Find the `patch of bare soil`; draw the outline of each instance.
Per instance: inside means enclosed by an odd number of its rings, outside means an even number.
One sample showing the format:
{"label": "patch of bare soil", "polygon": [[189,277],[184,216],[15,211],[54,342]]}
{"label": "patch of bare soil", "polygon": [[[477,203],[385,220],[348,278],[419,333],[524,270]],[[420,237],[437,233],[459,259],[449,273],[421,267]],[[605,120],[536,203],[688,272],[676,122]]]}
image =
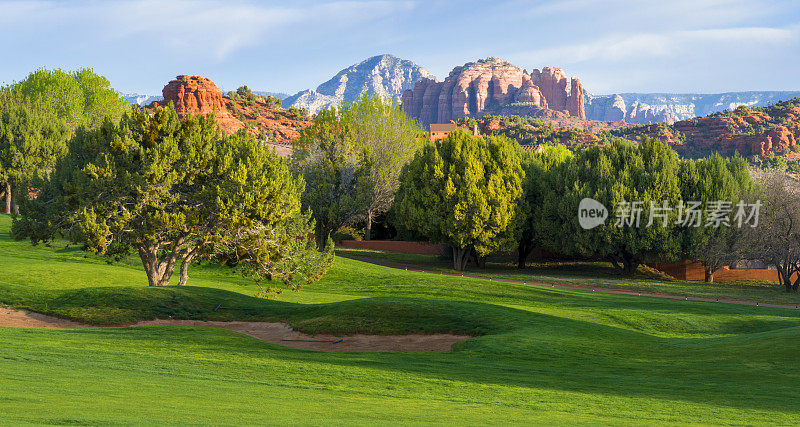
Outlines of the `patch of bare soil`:
{"label": "patch of bare soil", "polygon": [[[267,342],[295,348],[322,351],[385,352],[450,352],[452,344],[471,338],[464,335],[440,334],[425,335],[421,334],[397,335],[373,335],[359,334],[339,337],[327,334],[320,334],[312,336],[293,330],[285,323],[271,322],[233,322],[162,319],[143,321],[131,326],[135,327],[148,326],[196,326],[228,329],[248,335]],[[14,310],[0,307],[0,327],[53,328],[75,328],[92,326],[31,312]]]}
{"label": "patch of bare soil", "polygon": [[67,320],[32,312],[14,310],[2,307],[0,307],[0,327],[14,327],[37,328],[73,328],[86,326],[79,323]]}

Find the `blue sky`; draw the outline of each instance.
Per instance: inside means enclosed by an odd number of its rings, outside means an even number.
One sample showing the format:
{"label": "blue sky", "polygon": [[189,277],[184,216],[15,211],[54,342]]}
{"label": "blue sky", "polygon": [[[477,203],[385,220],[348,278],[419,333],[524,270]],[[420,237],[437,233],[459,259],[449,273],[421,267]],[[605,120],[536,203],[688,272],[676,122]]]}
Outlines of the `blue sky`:
{"label": "blue sky", "polygon": [[455,66],[483,57],[498,56],[526,69],[554,66],[582,79],[585,88],[594,93],[631,92],[712,92],[755,90],[800,90],[800,1],[723,0],[661,0],[453,1],[149,1],[0,1],[0,81],[10,83],[39,67],[73,69],[87,66],[108,77],[118,91],[157,94],[176,74],[199,74],[210,78],[227,90],[246,83],[251,89],[290,92],[315,87],[346,66],[377,54],[388,53],[417,62],[441,79]]}

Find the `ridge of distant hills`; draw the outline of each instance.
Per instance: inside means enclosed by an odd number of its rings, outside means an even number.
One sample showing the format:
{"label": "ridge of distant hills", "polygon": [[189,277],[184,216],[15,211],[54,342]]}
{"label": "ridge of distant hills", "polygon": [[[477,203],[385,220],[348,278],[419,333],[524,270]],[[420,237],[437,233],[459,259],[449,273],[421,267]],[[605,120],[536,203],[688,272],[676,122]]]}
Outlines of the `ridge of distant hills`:
{"label": "ridge of distant hills", "polygon": [[133,93],[124,93],[120,96],[127,100],[131,104],[142,106],[148,105],[155,101],[159,101],[163,99],[163,96],[157,95],[149,95]]}
{"label": "ridge of distant hills", "polygon": [[701,117],[728,109],[732,110],[740,106],[761,107],[800,96],[800,91],[743,91],[712,94],[672,93],[623,93],[607,95],[595,95],[585,92],[586,104],[586,118],[591,120],[608,121],[623,121],[629,123],[644,124],[648,122],[660,122],[665,121],[670,123],[695,117]]}
{"label": "ridge of distant hills", "polygon": [[703,117],[695,117],[672,123],[658,123],[627,127],[611,131],[609,134],[635,140],[643,136],[658,138],[668,143],[680,154],[687,157],[703,157],[713,153],[718,153],[724,156],[731,156],[737,153],[747,157],[767,157],[775,155],[797,158],[800,151],[800,96],[792,99],[775,103],[764,107],[749,107],[742,105],[733,109],[715,112]]}
{"label": "ridge of distant hills", "polygon": [[[726,110],[733,110],[739,106],[762,107],[799,96],[800,91],[748,91],[711,94],[673,93],[624,93],[596,95],[583,88],[583,117],[576,118],[582,120],[644,124],[662,122],[670,123],[695,117],[700,117]],[[342,70],[314,90],[304,90],[292,95],[278,92],[253,91],[255,94],[272,96],[282,100],[283,107],[305,108],[312,114],[321,109],[338,105],[343,101],[352,101],[361,95],[381,94],[399,101],[406,90],[413,90],[417,82],[427,82],[416,102],[420,103],[418,117],[422,115],[422,100],[428,87],[434,88],[443,84],[424,68],[413,62],[390,55],[377,55]],[[580,95],[571,95],[574,82],[542,79],[531,73],[514,71],[517,67],[494,58],[520,76],[524,73],[532,78],[515,83],[515,75],[512,84],[519,84],[514,91],[506,91],[508,99],[498,96],[493,89],[484,89],[485,97],[491,93],[492,102],[506,102],[505,106],[492,105],[478,114],[513,114],[530,117],[559,118],[567,107],[562,97],[573,96],[567,116],[581,115],[575,104]],[[162,99],[159,95],[128,93],[121,95],[131,103],[143,106]],[[443,104],[451,111],[443,115],[455,120],[462,116],[476,116],[470,110],[472,100],[466,100],[465,107]],[[480,85],[492,81],[489,74],[489,80],[470,77],[464,91],[465,96],[474,95],[480,102]],[[563,72],[555,68],[544,67],[557,79],[561,79]],[[434,104],[432,98],[427,111],[436,107],[436,121],[440,117],[439,103]],[[455,68],[460,75],[464,74],[463,68],[472,64],[485,64],[486,59]],[[503,89],[506,77],[502,76],[495,80]]]}

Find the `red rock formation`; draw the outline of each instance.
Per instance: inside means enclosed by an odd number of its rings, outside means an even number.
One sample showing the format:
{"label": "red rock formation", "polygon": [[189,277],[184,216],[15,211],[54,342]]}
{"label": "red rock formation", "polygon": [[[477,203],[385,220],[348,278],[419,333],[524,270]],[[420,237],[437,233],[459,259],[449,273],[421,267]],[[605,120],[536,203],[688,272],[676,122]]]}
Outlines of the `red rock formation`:
{"label": "red rock formation", "polygon": [[584,119],[586,118],[585,111],[585,102],[584,93],[580,79],[573,77],[571,81],[569,94],[566,101],[566,108],[570,113],[570,115]]}
{"label": "red rock formation", "polygon": [[524,115],[535,117],[554,117],[573,116],[581,119],[585,119],[583,90],[579,80],[573,77],[568,91],[566,77],[561,69],[545,67],[542,71],[535,70],[530,74],[506,61],[494,57],[455,67],[442,83],[431,79],[424,79],[416,83],[413,90],[408,90],[403,94],[402,102],[407,113],[424,124],[437,123],[446,123],[466,116],[479,117],[488,113],[498,113],[510,107]]}
{"label": "red rock formation", "polygon": [[622,131],[624,136],[634,139],[639,136],[645,135],[662,139],[684,155],[703,156],[716,152],[728,156],[737,152],[744,156],[767,156],[771,153],[788,153],[796,148],[800,138],[800,107],[792,107],[782,108],[774,106],[767,110],[741,107],[732,112],[712,114],[706,117],[690,119],[676,122],[671,126],[661,123],[640,127],[635,127]]}
{"label": "red rock formation", "polygon": [[265,97],[258,97],[252,102],[246,102],[242,100],[233,100],[223,96],[220,90],[210,79],[198,76],[179,75],[175,80],[169,82],[162,90],[164,100],[152,103],[148,108],[167,105],[172,101],[180,118],[184,119],[192,114],[207,114],[214,112],[217,121],[222,131],[229,134],[246,127],[252,135],[265,135],[268,140],[281,144],[300,136],[300,132],[311,124],[311,119],[307,117],[297,117],[282,109],[268,106]]}
{"label": "red rock formation", "polygon": [[198,76],[179,75],[162,89],[163,100],[156,104],[161,105],[167,105],[171,102],[174,103],[178,115],[183,119],[194,113],[207,114],[213,112],[220,127],[225,133],[232,133],[244,127],[243,123],[232,115],[228,110],[221,92],[211,79]]}

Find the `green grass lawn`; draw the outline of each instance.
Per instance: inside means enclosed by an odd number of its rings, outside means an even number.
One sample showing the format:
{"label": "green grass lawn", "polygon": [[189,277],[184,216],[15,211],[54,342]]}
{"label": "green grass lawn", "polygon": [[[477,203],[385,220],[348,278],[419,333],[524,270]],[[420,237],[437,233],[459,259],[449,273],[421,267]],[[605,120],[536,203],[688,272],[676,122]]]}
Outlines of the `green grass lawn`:
{"label": "green grass lawn", "polygon": [[[707,283],[700,281],[689,281],[677,280],[656,271],[642,266],[634,277],[620,277],[609,262],[583,261],[568,261],[529,262],[524,270],[519,270],[516,266],[516,260],[497,258],[493,258],[488,261],[485,269],[469,268],[469,274],[483,276],[534,282],[564,284],[587,285],[599,288],[625,289],[653,293],[663,293],[682,296],[690,296],[751,301],[788,305],[800,305],[800,293],[786,293],[783,287],[776,283],[756,281],[742,281]],[[382,251],[341,248],[337,250],[340,254],[404,264],[417,265],[455,274],[450,261],[439,256],[397,253]]]}
{"label": "green grass lawn", "polygon": [[[451,353],[329,353],[289,349],[226,330],[182,327],[96,328],[66,330],[0,329],[0,422],[15,424],[272,424],[457,423],[473,425],[490,423],[589,424],[795,424],[800,417],[799,373],[794,363],[800,337],[800,313],[793,310],[657,299],[545,288],[398,270],[337,258],[328,276],[298,293],[285,292],[272,302],[253,298],[254,287],[227,269],[209,266],[194,268],[188,287],[147,288],[145,277],[133,260],[113,264],[72,249],[37,247],[8,239],[9,218],[0,215],[0,303],[96,323],[117,323],[157,317],[284,320],[302,331],[348,333],[460,332],[477,336],[456,345]],[[249,310],[212,310],[217,304]]]}

